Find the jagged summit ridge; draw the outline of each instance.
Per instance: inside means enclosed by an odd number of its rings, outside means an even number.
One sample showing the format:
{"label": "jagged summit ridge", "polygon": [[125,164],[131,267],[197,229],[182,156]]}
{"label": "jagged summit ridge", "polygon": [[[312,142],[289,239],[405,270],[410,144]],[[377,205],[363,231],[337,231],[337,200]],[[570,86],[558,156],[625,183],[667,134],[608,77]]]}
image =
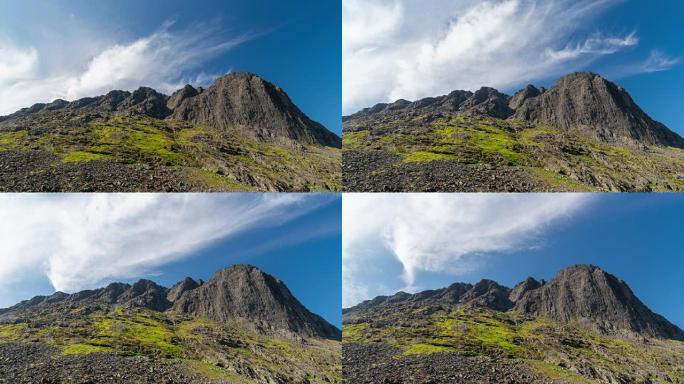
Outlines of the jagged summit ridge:
{"label": "jagged summit ridge", "polygon": [[577,72],[561,77],[550,89],[538,88],[530,84],[510,97],[490,87],[483,87],[475,92],[457,90],[443,96],[426,98],[413,102],[402,100],[389,104],[381,103],[343,118],[345,125],[344,129],[354,131],[356,126],[363,126],[364,119],[373,115],[411,111],[437,113],[458,113],[496,117],[502,119],[512,118],[534,123],[545,124],[560,130],[575,130],[589,137],[605,142],[637,147],[647,145],[670,146],[684,148],[684,139],[646,114],[634,101],[626,90],[595,73]]}
{"label": "jagged summit ridge", "polygon": [[593,265],[575,265],[559,271],[554,278],[547,282],[528,278],[511,289],[503,286],[491,280],[482,280],[476,284],[456,283],[447,288],[425,291],[414,294],[401,292],[391,296],[382,296],[361,303],[351,308],[344,309],[343,314],[346,319],[376,311],[387,311],[404,310],[407,306],[415,310],[415,306],[438,307],[460,305],[489,308],[498,311],[513,311],[524,314],[549,318],[562,323],[576,322],[587,328],[606,334],[618,334],[626,336],[641,336],[680,340],[684,340],[684,331],[661,316],[654,313],[637,298],[625,282]]}
{"label": "jagged summit ridge", "polygon": [[0,320],[10,321],[30,316],[33,311],[57,311],[75,306],[95,309],[102,305],[116,305],[145,308],[157,311],[166,311],[200,317],[224,323],[236,323],[248,329],[261,333],[289,338],[294,337],[309,337],[331,339],[340,339],[341,331],[317,315],[312,313],[295,298],[283,282],[253,266],[245,265],[235,265],[217,271],[207,282],[197,281],[189,277],[177,283],[171,288],[166,288],[144,278],[133,284],[113,283],[104,288],[83,291],[72,294],[57,292],[49,296],[38,296],[6,309],[0,309]]}
{"label": "jagged summit ridge", "polygon": [[233,131],[262,142],[293,146],[305,144],[337,147],[341,147],[341,139],[322,125],[308,118],[290,99],[286,92],[277,86],[252,73],[238,72],[227,74],[216,79],[206,90],[187,85],[168,96],[147,87],[141,87],[133,92],[114,90],[102,96],[84,98],[70,102],[59,99],[47,104],[39,103],[10,115],[0,117],[0,129],[23,123],[21,119],[38,114],[46,114],[56,111],[68,111],[81,114],[86,113],[135,113],[159,119],[175,119],[200,124],[224,131]]}

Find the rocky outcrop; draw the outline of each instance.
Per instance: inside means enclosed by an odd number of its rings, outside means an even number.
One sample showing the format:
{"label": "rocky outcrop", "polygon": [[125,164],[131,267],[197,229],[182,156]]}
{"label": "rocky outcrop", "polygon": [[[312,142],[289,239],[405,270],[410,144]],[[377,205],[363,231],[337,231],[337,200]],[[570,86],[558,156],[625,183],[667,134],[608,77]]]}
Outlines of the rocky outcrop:
{"label": "rocky outcrop", "polygon": [[167,309],[171,306],[171,302],[166,299],[167,293],[167,289],[149,280],[142,279],[131,286],[117,298],[117,303],[130,307],[139,307],[146,308],[158,311],[163,311]]}
{"label": "rocky outcrop", "polygon": [[505,119],[512,115],[513,111],[508,106],[508,96],[497,91],[496,89],[488,87],[482,87],[460,105],[458,110],[463,113],[474,115],[482,115]]}
{"label": "rocky outcrop", "polygon": [[555,85],[542,94],[526,99],[515,111],[515,118],[544,124],[564,130],[578,129],[587,135],[605,142],[612,142],[629,145],[641,145],[645,144],[667,146],[684,147],[684,140],[662,124],[651,119],[632,99],[624,89],[594,73],[574,73],[560,79]]}
{"label": "rocky outcrop", "polygon": [[508,103],[508,107],[513,110],[517,110],[518,108],[522,106],[525,101],[531,98],[539,96],[542,92],[531,84],[525,87],[517,92],[512,96],[510,98]]}
{"label": "rocky outcrop", "polygon": [[168,291],[166,297],[168,301],[173,302],[177,301],[181,296],[184,292],[192,290],[200,286],[203,282],[198,282],[193,279],[187,276],[185,279],[177,283],[172,287]]}
{"label": "rocky outcrop", "polygon": [[542,284],[533,278],[529,276],[524,282],[519,283],[510,291],[509,296],[509,301],[516,302],[522,298],[528,291],[533,290],[539,288]]}
{"label": "rocky outcrop", "polygon": [[460,298],[460,302],[466,305],[493,309],[499,311],[505,311],[511,308],[513,304],[509,299],[509,289],[491,280],[483,279],[475,285]]}
{"label": "rocky outcrop", "polygon": [[341,139],[318,123],[311,120],[294,105],[286,93],[280,88],[256,75],[248,73],[231,73],[218,79],[202,93],[182,100],[172,113],[172,118],[198,123],[224,130],[234,130],[259,141],[272,142],[289,145],[297,143],[341,147]]}
{"label": "rocky outcrop", "polygon": [[184,100],[198,95],[200,93],[197,89],[192,86],[188,84],[183,87],[182,89],[178,90],[171,95],[167,101],[166,105],[168,109],[173,110],[177,108]]}
{"label": "rocky outcrop", "polygon": [[578,321],[588,327],[603,333],[632,333],[645,336],[684,340],[684,332],[661,316],[654,313],[637,298],[625,282],[595,266],[587,265],[577,265],[562,270],[545,285],[527,291],[515,302],[515,310],[523,313],[550,318],[562,322]]}
{"label": "rocky outcrop", "polygon": [[247,327],[263,333],[276,333],[284,336],[299,335],[297,336],[337,339],[341,339],[341,332],[322,318],[310,312],[296,299],[282,282],[254,267],[245,265],[238,265],[217,271],[205,284],[184,293],[174,302],[173,311],[203,317],[222,322],[237,321]]}
{"label": "rocky outcrop", "polygon": [[162,119],[168,116],[172,111],[166,106],[168,97],[148,87],[141,87],[132,93],[117,106],[117,110],[121,112],[131,112],[155,118]]}

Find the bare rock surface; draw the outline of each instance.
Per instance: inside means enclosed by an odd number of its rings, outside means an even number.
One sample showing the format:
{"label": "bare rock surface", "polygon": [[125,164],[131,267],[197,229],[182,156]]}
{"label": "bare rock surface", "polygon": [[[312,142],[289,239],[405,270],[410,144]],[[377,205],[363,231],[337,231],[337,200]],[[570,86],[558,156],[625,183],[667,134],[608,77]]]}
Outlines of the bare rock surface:
{"label": "bare rock surface", "polygon": [[638,106],[624,89],[596,74],[578,72],[563,77],[547,91],[535,97],[527,98],[515,112],[515,118],[542,123],[561,129],[579,128],[588,135],[604,141],[635,145],[644,144],[684,147],[684,140],[662,124],[653,120]]}

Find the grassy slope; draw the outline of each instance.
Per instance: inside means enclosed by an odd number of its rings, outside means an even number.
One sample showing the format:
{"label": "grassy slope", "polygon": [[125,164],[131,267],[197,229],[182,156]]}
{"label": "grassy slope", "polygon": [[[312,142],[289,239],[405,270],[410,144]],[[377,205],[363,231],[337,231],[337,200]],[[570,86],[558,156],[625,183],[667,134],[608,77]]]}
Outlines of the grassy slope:
{"label": "grassy slope", "polygon": [[294,190],[310,190],[319,191],[340,189],[339,162],[341,158],[337,149],[312,146],[295,149],[258,142],[234,135],[219,133],[204,127],[171,120],[160,120],[142,116],[125,116],[113,114],[93,119],[76,116],[61,120],[40,122],[15,132],[0,132],[0,150],[45,150],[55,154],[64,162],[83,162],[97,160],[112,160],[125,163],[145,163],[186,169],[191,177],[209,185],[228,190],[254,190],[256,185],[287,184]]}
{"label": "grassy slope", "polygon": [[581,374],[588,369],[611,374],[626,374],[636,382],[642,382],[648,377],[653,383],[684,382],[684,343],[674,341],[650,340],[646,343],[615,337],[603,336],[574,325],[564,325],[548,320],[521,317],[513,313],[504,313],[481,309],[467,309],[458,306],[450,313],[439,313],[429,316],[426,321],[407,323],[389,321],[393,325],[377,327],[367,322],[343,325],[343,343],[369,343],[383,341],[399,348],[405,354],[426,354],[440,352],[449,352],[470,356],[485,355],[508,359],[522,359],[537,371],[551,378],[563,378],[582,383],[595,382]]}
{"label": "grassy slope", "polygon": [[249,367],[256,372],[275,373],[289,377],[292,382],[333,383],[341,381],[341,369],[339,361],[340,348],[337,342],[318,340],[309,340],[302,342],[267,337],[242,330],[238,327],[201,319],[194,319],[146,310],[114,308],[98,311],[80,320],[62,324],[48,320],[48,325],[33,329],[25,323],[11,324],[0,324],[0,343],[41,341],[60,348],[63,354],[83,354],[100,352],[115,353],[129,356],[142,355],[153,356],[164,359],[181,360],[188,369],[210,379],[241,383],[254,383],[249,379],[238,374],[235,367]]}
{"label": "grassy slope", "polygon": [[532,125],[519,121],[457,115],[432,120],[425,117],[415,117],[410,124],[411,130],[402,130],[406,122],[384,122],[377,128],[388,133],[375,136],[372,131],[364,130],[343,133],[343,150],[385,150],[401,155],[404,162],[424,162],[436,160],[451,160],[466,164],[487,163],[505,167],[522,167],[537,179],[560,190],[643,190],[684,191],[684,149],[651,147],[644,151],[630,148],[602,143],[571,132],[563,132],[540,125]]}

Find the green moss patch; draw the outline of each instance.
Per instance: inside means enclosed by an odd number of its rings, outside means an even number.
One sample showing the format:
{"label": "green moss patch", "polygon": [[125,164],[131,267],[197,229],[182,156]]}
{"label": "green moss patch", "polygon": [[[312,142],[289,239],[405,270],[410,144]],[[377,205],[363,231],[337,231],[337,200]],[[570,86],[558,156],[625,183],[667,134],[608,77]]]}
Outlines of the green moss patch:
{"label": "green moss patch", "polygon": [[94,353],[101,352],[108,352],[112,351],[112,348],[95,345],[76,343],[77,344],[72,344],[63,349],[63,355],[78,355]]}
{"label": "green moss patch", "polygon": [[75,151],[67,154],[62,158],[62,162],[84,162],[96,160],[103,160],[109,159],[113,158],[109,155],[102,154],[82,151]]}
{"label": "green moss patch", "polygon": [[455,352],[456,350],[455,348],[451,347],[437,345],[422,343],[418,343],[420,344],[415,344],[410,346],[404,350],[404,355],[425,354],[429,354],[443,352]]}
{"label": "green moss patch", "polygon": [[404,162],[410,163],[413,162],[426,162],[438,160],[450,160],[455,159],[455,155],[441,153],[437,153],[425,151],[416,151],[418,152],[413,152],[408,155],[404,158]]}

